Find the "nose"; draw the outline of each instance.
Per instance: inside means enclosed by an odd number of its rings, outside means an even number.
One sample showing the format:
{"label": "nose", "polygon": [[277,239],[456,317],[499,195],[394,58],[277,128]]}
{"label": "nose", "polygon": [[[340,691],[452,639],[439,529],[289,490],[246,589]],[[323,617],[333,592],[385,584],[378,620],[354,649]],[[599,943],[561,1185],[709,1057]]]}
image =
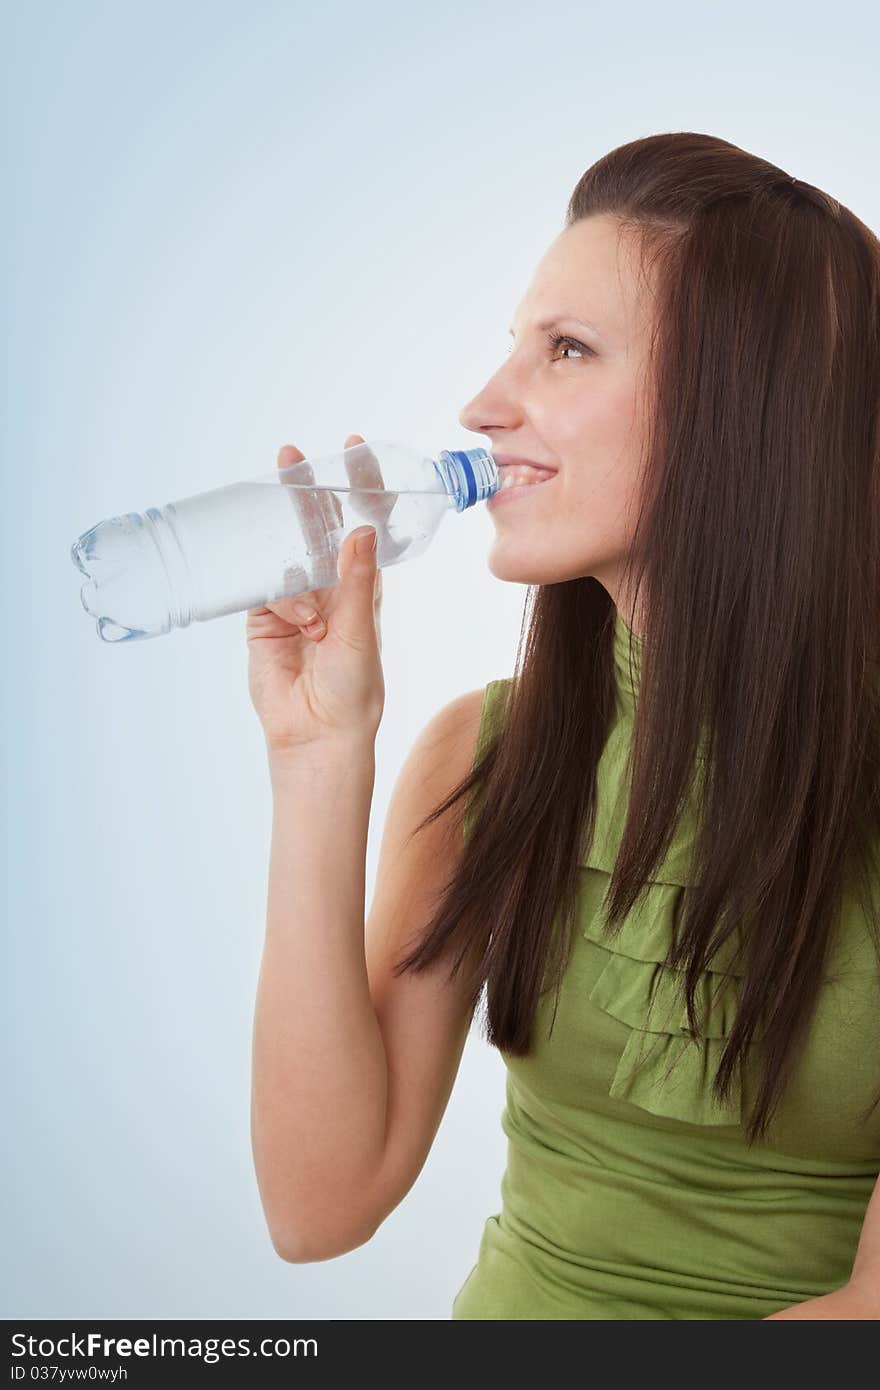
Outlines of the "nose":
{"label": "nose", "polygon": [[484,432],[484,428],[480,421],[485,413],[478,408],[482,394],[482,392],[463,407],[458,416],[459,422],[464,428],[480,433]]}
{"label": "nose", "polygon": [[463,427],[474,432],[486,434],[495,428],[512,428],[518,423],[521,413],[512,390],[504,390],[502,373],[503,369],[499,369],[479,392],[461,409],[458,418]]}

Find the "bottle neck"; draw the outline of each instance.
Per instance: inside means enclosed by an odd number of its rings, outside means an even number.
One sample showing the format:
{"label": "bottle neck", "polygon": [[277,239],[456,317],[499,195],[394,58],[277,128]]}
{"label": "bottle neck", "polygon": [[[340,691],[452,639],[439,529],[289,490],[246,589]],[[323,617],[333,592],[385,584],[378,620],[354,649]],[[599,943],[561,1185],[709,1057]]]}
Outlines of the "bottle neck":
{"label": "bottle neck", "polygon": [[450,496],[457,511],[462,511],[481,501],[485,501],[497,491],[500,483],[497,467],[490,453],[482,448],[470,450],[443,450],[434,462],[446,490]]}

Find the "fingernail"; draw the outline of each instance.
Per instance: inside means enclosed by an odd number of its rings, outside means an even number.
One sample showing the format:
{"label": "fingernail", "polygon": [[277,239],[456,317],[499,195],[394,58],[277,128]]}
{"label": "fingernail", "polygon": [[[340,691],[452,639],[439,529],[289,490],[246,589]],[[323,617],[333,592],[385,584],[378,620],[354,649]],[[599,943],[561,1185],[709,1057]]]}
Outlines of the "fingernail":
{"label": "fingernail", "polygon": [[304,604],[294,603],[293,608],[293,612],[297,622],[303,625],[310,625],[318,616],[315,610]]}
{"label": "fingernail", "polygon": [[367,556],[375,549],[377,540],[377,532],[375,528],[358,532],[355,541],[355,553],[359,556]]}

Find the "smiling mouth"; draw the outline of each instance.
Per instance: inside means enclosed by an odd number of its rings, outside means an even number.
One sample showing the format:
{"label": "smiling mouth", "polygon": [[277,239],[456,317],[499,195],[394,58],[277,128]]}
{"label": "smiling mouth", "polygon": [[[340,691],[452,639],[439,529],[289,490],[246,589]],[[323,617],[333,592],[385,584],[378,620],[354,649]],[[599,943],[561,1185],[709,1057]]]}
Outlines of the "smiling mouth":
{"label": "smiling mouth", "polygon": [[493,508],[501,503],[523,497],[528,493],[536,490],[553,479],[556,475],[551,472],[544,472],[540,478],[535,478],[528,481],[523,481],[515,476],[512,471],[509,475],[502,474],[502,482],[498,490],[488,499],[487,506]]}
{"label": "smiling mouth", "polygon": [[556,471],[525,464],[499,465],[499,473],[501,480],[499,491],[521,487],[538,485],[554,477]]}

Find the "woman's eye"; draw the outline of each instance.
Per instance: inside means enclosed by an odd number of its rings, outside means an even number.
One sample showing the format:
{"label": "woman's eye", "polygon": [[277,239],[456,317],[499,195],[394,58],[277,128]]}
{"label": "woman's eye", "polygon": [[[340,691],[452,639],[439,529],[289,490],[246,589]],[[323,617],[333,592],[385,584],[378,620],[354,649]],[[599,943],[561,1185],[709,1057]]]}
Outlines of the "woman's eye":
{"label": "woman's eye", "polygon": [[[551,333],[548,340],[552,351],[557,352],[561,349],[573,349],[584,357],[595,356],[593,350],[586,345],[572,338]],[[573,359],[564,357],[560,360],[568,361]]]}
{"label": "woman's eye", "polygon": [[[551,333],[547,339],[552,352],[556,353],[563,349],[572,350],[580,354],[584,358],[593,357],[597,355],[594,350],[587,345],[570,337]],[[510,355],[515,349],[515,345],[511,343],[506,348],[506,354]],[[560,360],[567,361],[576,360],[572,358],[564,357]]]}

